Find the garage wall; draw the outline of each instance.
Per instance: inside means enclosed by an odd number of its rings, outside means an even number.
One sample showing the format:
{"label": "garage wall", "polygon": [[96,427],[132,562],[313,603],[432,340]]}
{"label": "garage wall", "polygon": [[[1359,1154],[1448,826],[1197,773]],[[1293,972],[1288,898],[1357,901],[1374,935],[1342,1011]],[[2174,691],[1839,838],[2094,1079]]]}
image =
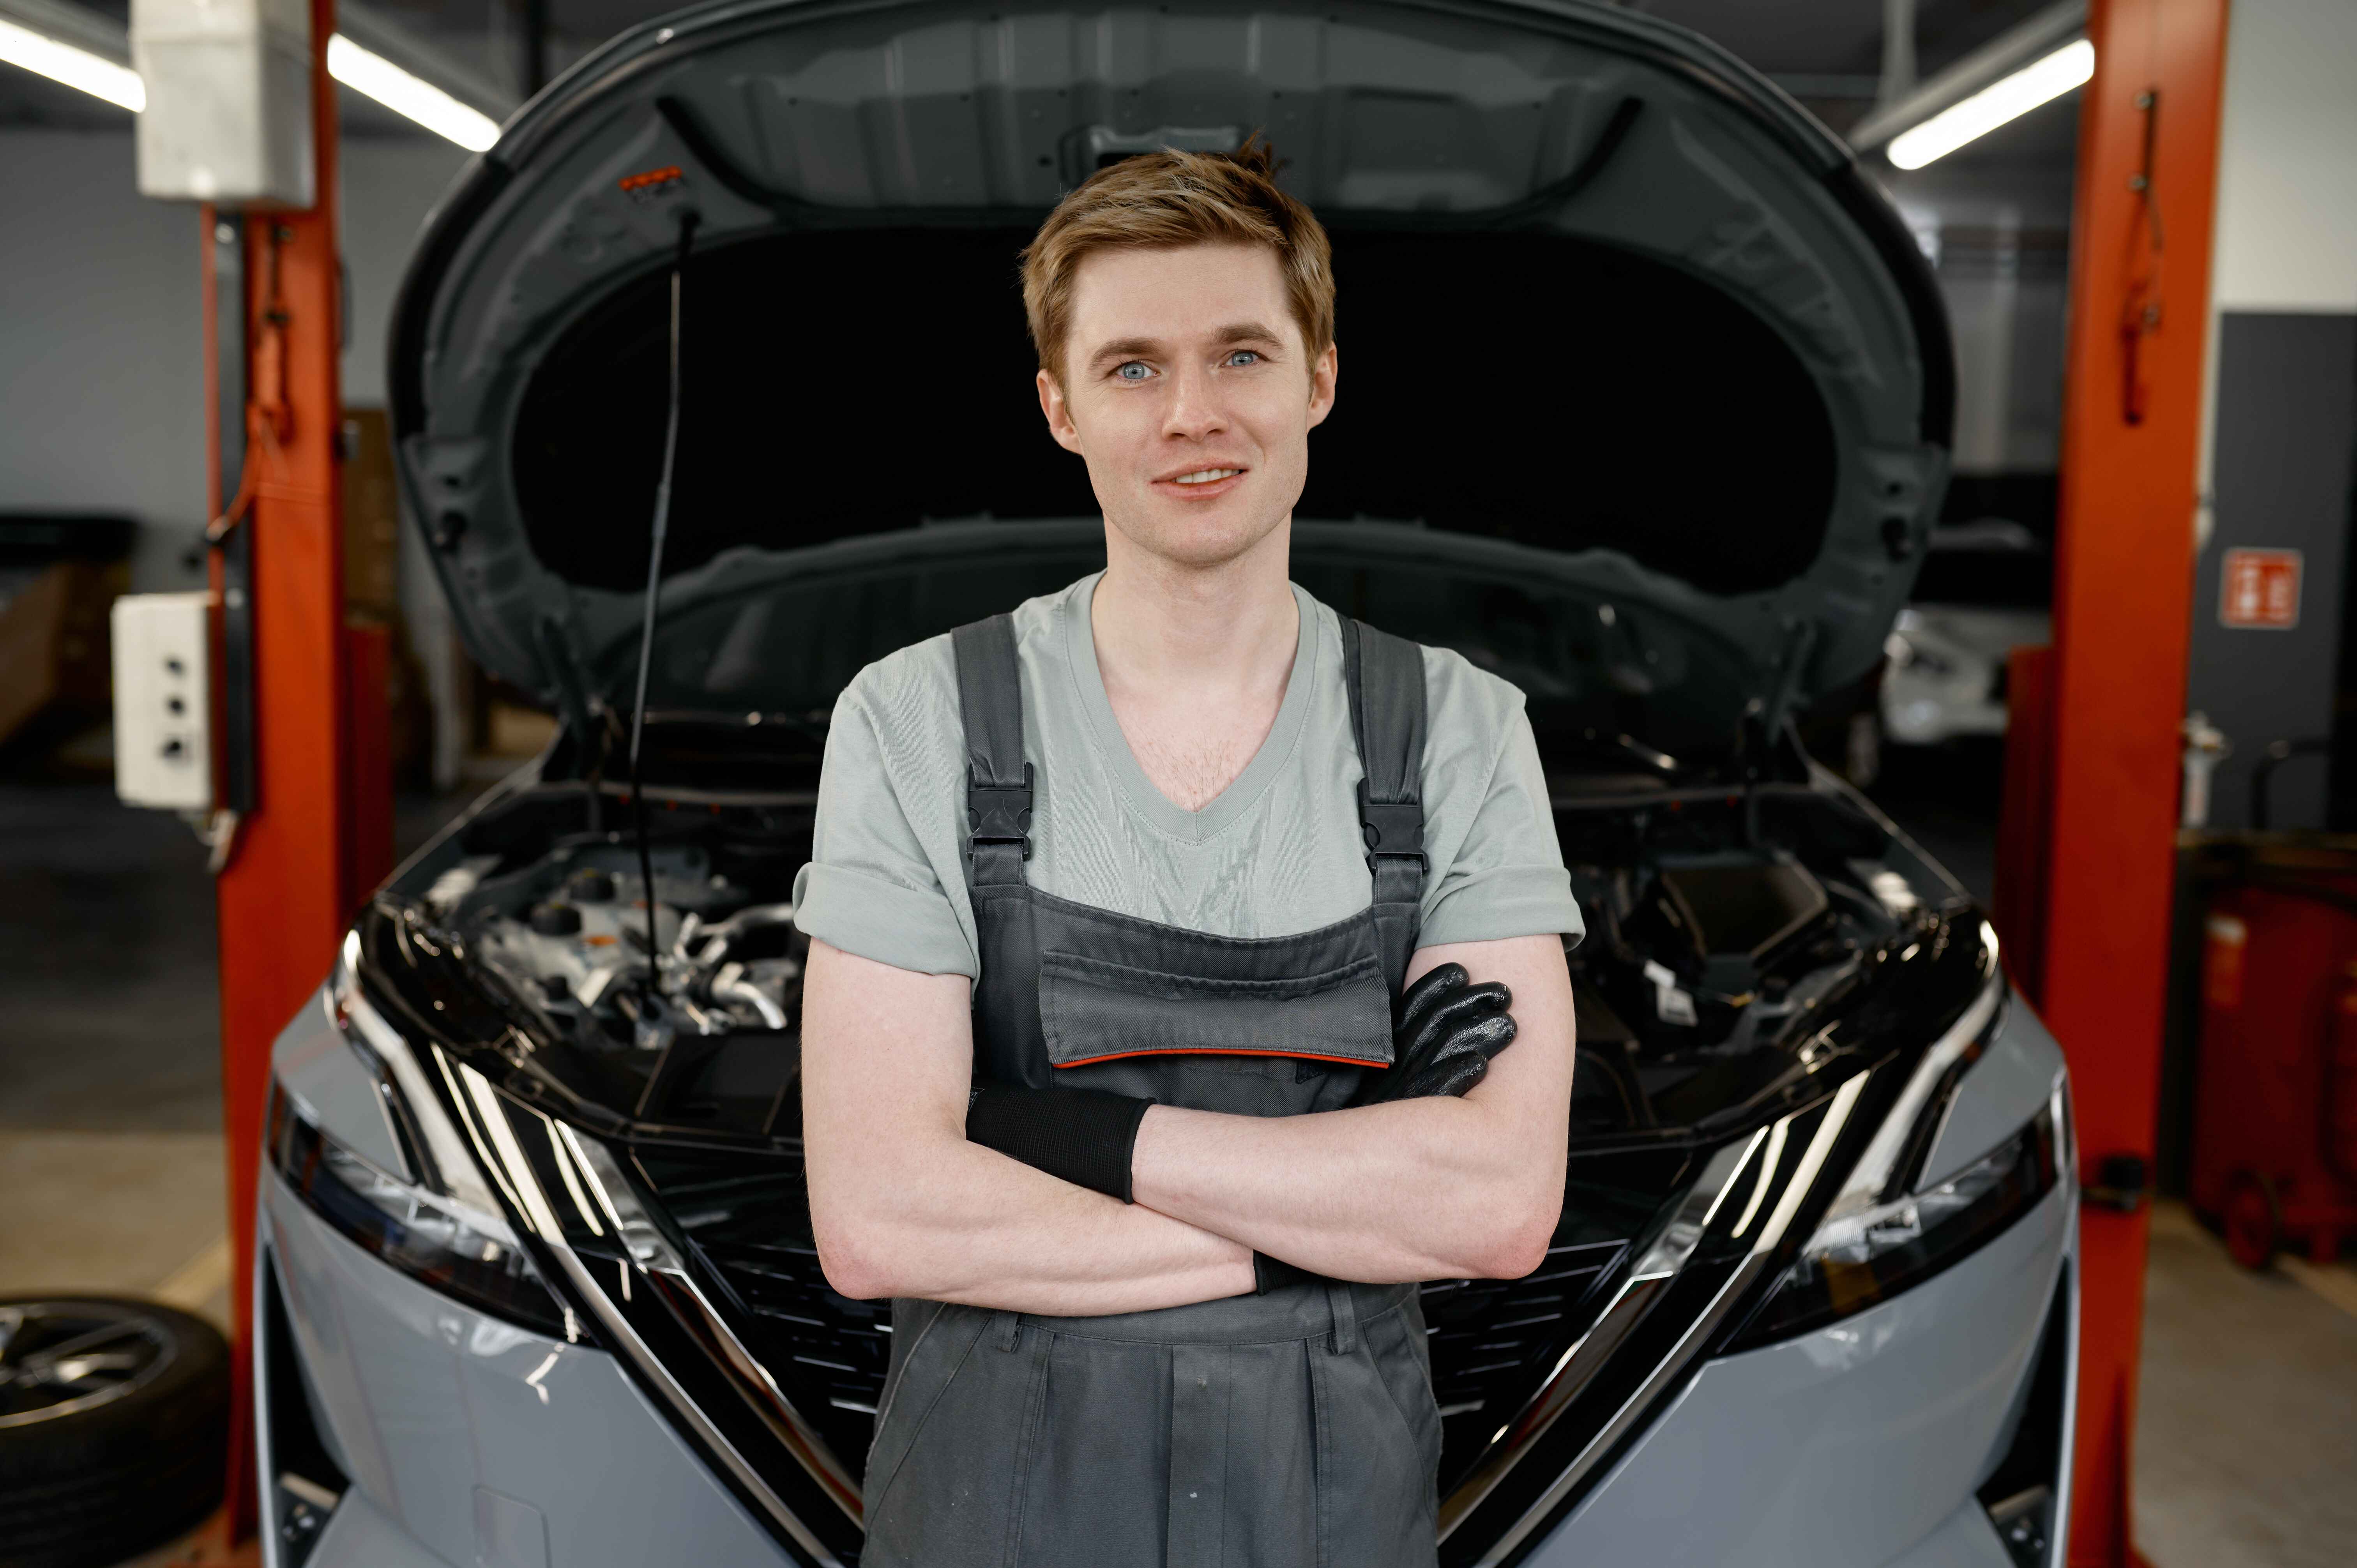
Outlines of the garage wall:
{"label": "garage wall", "polygon": [[2236,0],[2231,10],[2220,154],[2212,296],[2221,311],[2357,313],[2357,6],[2349,0]]}
{"label": "garage wall", "polygon": [[0,508],[119,511],[139,518],[144,526],[133,577],[139,589],[188,588],[202,579],[178,561],[203,521],[204,489],[200,256],[196,210],[139,199],[134,188],[133,140],[127,129],[119,134],[9,130],[0,140],[0,271],[7,299],[0,313],[0,366],[9,413],[0,424]]}
{"label": "garage wall", "polygon": [[[117,133],[12,128],[0,132],[0,386],[6,388],[8,417],[0,421],[0,509],[99,510],[132,514],[144,525],[132,572],[137,592],[199,586],[203,574],[184,562],[206,515],[199,242],[196,209],[145,200],[135,194],[133,139],[127,127]],[[354,139],[345,143],[345,253],[352,282],[352,342],[344,360],[345,400],[350,406],[381,406],[384,396],[382,346],[391,300],[416,230],[467,155],[439,140]]]}
{"label": "garage wall", "polygon": [[439,139],[346,141],[340,244],[351,276],[351,336],[342,363],[344,402],[350,407],[383,407],[386,400],[384,353],[393,295],[422,224],[468,159],[467,152]]}
{"label": "garage wall", "polygon": [[[2350,531],[2357,524],[2357,5],[2348,0],[2235,0],[2230,18],[2222,119],[2213,276],[2211,415],[2204,455],[2206,512],[2197,568],[2187,704],[2222,728],[2235,749],[2215,773],[2211,825],[2239,828],[2249,821],[2252,775],[2270,742],[2333,737],[2339,692],[2353,681],[2348,641]],[[2298,551],[2301,567],[2295,624],[2255,628],[2227,624],[2221,579],[2229,550]],[[2308,757],[2282,767],[2270,795],[2276,827],[2323,828],[2333,816],[2333,799],[2357,790],[2357,735],[2342,734],[2330,762]]]}

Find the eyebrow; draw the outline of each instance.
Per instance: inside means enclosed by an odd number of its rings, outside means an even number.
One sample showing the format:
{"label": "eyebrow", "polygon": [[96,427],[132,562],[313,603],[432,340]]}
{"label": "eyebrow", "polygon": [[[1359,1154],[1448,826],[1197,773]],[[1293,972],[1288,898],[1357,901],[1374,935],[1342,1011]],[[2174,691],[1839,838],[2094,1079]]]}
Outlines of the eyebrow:
{"label": "eyebrow", "polygon": [[[1166,348],[1160,339],[1134,337],[1109,341],[1099,347],[1092,355],[1089,362],[1092,368],[1112,360],[1122,360],[1151,355]],[[1222,346],[1249,342],[1275,344],[1282,340],[1276,332],[1259,323],[1239,322],[1222,327],[1211,334],[1212,341]]]}

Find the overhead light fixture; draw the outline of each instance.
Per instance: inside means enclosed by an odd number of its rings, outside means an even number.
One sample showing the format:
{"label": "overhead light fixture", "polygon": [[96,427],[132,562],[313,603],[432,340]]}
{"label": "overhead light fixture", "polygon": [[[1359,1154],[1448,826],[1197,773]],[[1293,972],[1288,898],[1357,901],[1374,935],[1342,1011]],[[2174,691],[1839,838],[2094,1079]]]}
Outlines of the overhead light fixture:
{"label": "overhead light fixture", "polygon": [[[327,64],[334,80],[470,151],[482,151],[496,143],[500,128],[492,118],[339,33],[329,38]],[[146,103],[145,87],[137,72],[124,64],[0,17],[0,59],[86,92],[135,113],[144,113]]]}
{"label": "overhead light fixture", "polygon": [[2095,59],[2093,43],[2083,38],[2040,59],[1892,139],[1887,152],[1891,163],[1903,170],[1918,169],[2091,80]]}
{"label": "overhead light fixture", "polygon": [[102,99],[136,113],[145,110],[145,88],[137,73],[124,65],[0,18],[0,59]]}
{"label": "overhead light fixture", "polygon": [[327,52],[327,66],[333,79],[468,150],[479,152],[491,146],[498,140],[499,125],[490,118],[422,79],[339,34],[330,38]]}

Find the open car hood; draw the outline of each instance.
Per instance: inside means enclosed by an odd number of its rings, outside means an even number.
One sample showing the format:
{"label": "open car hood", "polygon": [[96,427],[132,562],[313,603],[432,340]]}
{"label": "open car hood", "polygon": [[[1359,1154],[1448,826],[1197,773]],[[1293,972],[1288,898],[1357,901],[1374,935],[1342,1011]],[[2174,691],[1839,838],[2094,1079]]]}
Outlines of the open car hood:
{"label": "open car hood", "polygon": [[1838,141],[1751,70],[1693,34],[1632,12],[1560,1],[1170,5],[1087,12],[919,1],[726,0],[640,26],[589,57],[517,114],[431,219],[395,306],[390,360],[400,478],[476,656],[494,673],[572,715],[615,704],[630,681],[664,425],[670,263],[686,211],[699,223],[683,281],[683,418],[664,596],[666,619],[934,520],[1072,520],[1094,513],[1082,468],[1039,427],[1014,270],[1017,252],[1060,194],[1108,160],[1157,145],[1224,146],[1264,130],[1335,239],[1344,377],[1336,413],[1314,437],[1304,522],[1403,526],[1534,552],[1620,599],[1650,599],[1736,652],[1761,696],[1799,703],[1865,674],[1909,591],[1946,478],[1953,378],[1944,312],[1911,237]]}

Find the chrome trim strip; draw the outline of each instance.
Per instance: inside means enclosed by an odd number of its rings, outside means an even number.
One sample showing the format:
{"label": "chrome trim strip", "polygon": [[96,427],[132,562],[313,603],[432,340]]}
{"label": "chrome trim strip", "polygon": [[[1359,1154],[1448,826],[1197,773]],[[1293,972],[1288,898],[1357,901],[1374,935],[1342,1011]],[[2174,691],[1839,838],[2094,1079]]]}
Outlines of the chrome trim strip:
{"label": "chrome trim strip", "polygon": [[2058,1187],[2064,1190],[2068,1209],[2063,1230],[2064,1244],[2061,1264],[2070,1300],[2061,1319],[2066,1339],[2062,1373],[2063,1404],[2061,1430],[2059,1439],[2055,1509],[2046,1568],[2066,1568],[2073,1498],[2074,1461],[2079,1407],[2081,1331],[2080,1197],[2076,1124],[2072,1116],[2072,1091],[2067,1071],[2058,1079],[2049,1104],[2057,1130]]}
{"label": "chrome trim strip", "polygon": [[1754,1257],[1764,1253],[1775,1247],[1800,1208],[1870,1075],[1861,1073],[1842,1085],[1779,1198],[1778,1204],[1750,1251]]}
{"label": "chrome trim strip", "polygon": [[683,1324],[734,1376],[733,1380],[781,1442],[854,1524],[865,1524],[861,1487],[843,1466],[822,1434],[802,1417],[763,1364],[745,1347],[652,1219],[610,1150],[597,1140],[578,1138],[570,1127],[562,1127],[565,1139],[600,1206],[616,1222],[618,1232],[635,1262]]}
{"label": "chrome trim strip", "polygon": [[[249,1482],[256,1488],[259,1554],[264,1568],[284,1568],[283,1546],[271,1478],[277,1474],[268,1349],[265,1281],[276,1269],[275,1249],[266,1191],[256,1192],[254,1265],[252,1278],[246,1283],[251,1325],[245,1351],[249,1359],[255,1470]],[[286,1290],[282,1281],[278,1287],[283,1298]]]}
{"label": "chrome trim strip", "polygon": [[[456,1071],[467,1080],[467,1093],[455,1096],[486,1168],[502,1169],[503,1181],[519,1197],[518,1209],[532,1223],[580,1299],[590,1307],[608,1345],[628,1357],[679,1418],[716,1457],[746,1494],[822,1568],[844,1568],[840,1560],[805,1526],[673,1378],[597,1283],[565,1239],[545,1195],[524,1156],[506,1116],[497,1116],[479,1126],[487,1102],[494,1112],[506,1109],[476,1070],[459,1063]],[[508,1114],[522,1113],[552,1121],[540,1112],[521,1107]]]}
{"label": "chrome trim strip", "polygon": [[1477,1568],[1499,1568],[1534,1530],[1540,1527],[1561,1499],[1587,1476],[1613,1444],[1647,1413],[1663,1391],[1694,1359],[1711,1333],[1765,1267],[1757,1254],[1746,1258],[1663,1360],[1533,1505],[1507,1529],[1477,1563]]}
{"label": "chrome trim strip", "polygon": [[1889,1189],[1902,1176],[1901,1160],[1910,1147],[1920,1147],[1927,1156],[1954,1105],[1956,1081],[1950,1072],[1987,1038],[2002,1013],[2008,991],[2003,973],[1993,969],[1971,1005],[1944,1034],[1927,1049],[1825,1216],[1828,1220],[1903,1196]]}
{"label": "chrome trim strip", "polygon": [[[1442,1538],[1465,1519],[1582,1391],[1683,1270],[1751,1155],[1765,1142],[1781,1151],[1803,1111],[1755,1132],[1748,1142],[1722,1146],[1595,1327],[1573,1348],[1526,1409],[1513,1437],[1444,1502]],[[1699,1353],[1714,1331],[1758,1279],[1848,1120],[1870,1076],[1861,1072],[1840,1085],[1782,1189],[1770,1218],[1741,1261],[1663,1359],[1583,1446],[1551,1484],[1477,1561],[1477,1568],[1501,1565],[1639,1422]],[[1579,1352],[1609,1336],[1609,1342],[1581,1365]],[[1756,1190],[1742,1219],[1748,1226],[1760,1196]],[[1763,1164],[1760,1183],[1773,1181],[1773,1165]],[[1527,1421],[1546,1404],[1543,1421]],[[1666,1273],[1642,1273],[1666,1264]]]}
{"label": "chrome trim strip", "polygon": [[1512,1420],[1496,1433],[1485,1455],[1441,1503],[1437,1538],[1445,1540],[1489,1495],[1533,1444],[1549,1429],[1599,1371],[1685,1265],[1740,1174],[1769,1135],[1762,1128],[1743,1143],[1730,1143],[1717,1150],[1590,1327],[1569,1347]]}
{"label": "chrome trim strip", "polygon": [[332,1016],[349,1038],[355,1031],[370,1053],[386,1067],[406,1103],[412,1108],[428,1169],[419,1174],[427,1185],[440,1185],[450,1196],[480,1211],[497,1214],[500,1206],[467,1149],[456,1141],[452,1129],[429,1111],[438,1103],[410,1041],[369,1002],[358,978],[361,954],[359,932],[348,931],[328,983]]}

